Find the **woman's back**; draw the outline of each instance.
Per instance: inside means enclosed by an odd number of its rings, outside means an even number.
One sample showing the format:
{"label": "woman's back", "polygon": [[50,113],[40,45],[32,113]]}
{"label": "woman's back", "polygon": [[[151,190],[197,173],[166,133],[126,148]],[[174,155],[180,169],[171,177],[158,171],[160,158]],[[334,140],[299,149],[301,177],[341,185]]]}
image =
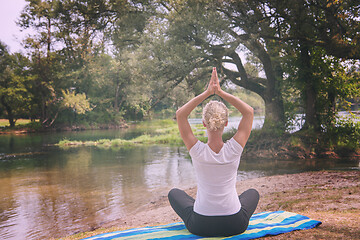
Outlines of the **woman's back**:
{"label": "woman's back", "polygon": [[225,143],[219,153],[214,152],[208,145],[198,141],[189,151],[197,177],[197,195],[194,207],[194,211],[205,216],[210,216],[229,215],[234,214],[240,210],[241,204],[240,204],[236,190],[236,183],[237,171],[240,161],[241,154],[244,149],[232,138]]}

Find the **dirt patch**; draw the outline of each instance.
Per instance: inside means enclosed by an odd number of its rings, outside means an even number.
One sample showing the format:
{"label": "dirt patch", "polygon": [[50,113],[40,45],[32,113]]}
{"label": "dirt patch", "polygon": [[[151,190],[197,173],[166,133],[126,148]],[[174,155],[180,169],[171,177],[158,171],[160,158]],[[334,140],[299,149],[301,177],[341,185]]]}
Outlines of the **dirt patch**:
{"label": "dirt patch", "polygon": [[[323,222],[323,224],[314,229],[303,231],[297,231],[273,237],[262,238],[265,239],[360,239],[360,171],[320,171],[258,178],[242,181],[237,183],[238,194],[250,188],[254,188],[258,190],[260,194],[260,201],[256,212],[284,210],[298,213]],[[157,199],[153,199],[145,208],[129,214],[130,217],[122,218],[111,222],[105,223],[98,229],[92,232],[78,234],[64,239],[79,239],[97,234],[135,227],[163,224],[180,221],[181,220],[170,207],[166,196],[162,196]],[[185,191],[194,197],[196,194],[196,188],[190,188]]]}

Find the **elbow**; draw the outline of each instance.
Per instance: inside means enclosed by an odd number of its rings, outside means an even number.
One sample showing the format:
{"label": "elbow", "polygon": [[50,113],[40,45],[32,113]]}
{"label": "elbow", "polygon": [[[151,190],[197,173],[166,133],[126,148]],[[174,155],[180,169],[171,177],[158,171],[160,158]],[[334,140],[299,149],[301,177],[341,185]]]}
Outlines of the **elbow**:
{"label": "elbow", "polygon": [[176,119],[182,118],[180,117],[184,114],[182,114],[182,110],[180,107],[176,112],[175,117],[176,115]]}
{"label": "elbow", "polygon": [[181,109],[179,108],[176,112],[176,118],[180,117],[178,116],[181,115]]}
{"label": "elbow", "polygon": [[254,116],[254,110],[251,106],[249,110],[249,111],[252,116]]}
{"label": "elbow", "polygon": [[175,117],[176,115],[176,119],[187,119],[189,114],[191,113],[188,111],[189,110],[183,107],[182,107],[180,108],[176,111]]}
{"label": "elbow", "polygon": [[253,118],[254,114],[254,109],[253,108],[249,106],[246,112],[246,116],[247,114],[248,116]]}

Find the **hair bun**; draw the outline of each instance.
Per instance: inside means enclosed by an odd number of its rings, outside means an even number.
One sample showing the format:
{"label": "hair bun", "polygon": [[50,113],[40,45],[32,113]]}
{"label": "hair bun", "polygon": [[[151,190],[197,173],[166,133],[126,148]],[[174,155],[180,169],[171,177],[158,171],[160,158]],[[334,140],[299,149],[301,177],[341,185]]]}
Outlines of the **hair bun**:
{"label": "hair bun", "polygon": [[215,131],[220,129],[224,127],[227,121],[228,115],[228,110],[226,106],[221,102],[217,101],[211,101],[204,107],[203,112],[203,120],[204,122],[207,126],[210,131]]}

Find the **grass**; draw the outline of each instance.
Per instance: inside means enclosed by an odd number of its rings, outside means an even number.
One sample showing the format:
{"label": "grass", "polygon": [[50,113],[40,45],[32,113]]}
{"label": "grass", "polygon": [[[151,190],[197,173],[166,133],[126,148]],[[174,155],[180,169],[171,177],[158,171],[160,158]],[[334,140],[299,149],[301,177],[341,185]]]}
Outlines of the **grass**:
{"label": "grass", "polygon": [[[81,146],[95,146],[101,148],[113,148],[126,147],[140,145],[150,145],[161,144],[178,145],[182,145],[183,142],[180,136],[176,122],[173,120],[156,120],[158,121],[143,122],[139,123],[136,127],[137,130],[145,132],[144,134],[135,138],[127,140],[123,139],[102,139],[95,141],[70,141],[66,139],[60,141],[57,145],[62,148],[76,147]],[[205,129],[202,125],[193,127],[193,130],[196,137],[203,141],[207,140],[204,129]]]}
{"label": "grass", "polygon": [[13,133],[26,132],[32,132],[41,129],[41,124],[39,121],[39,120],[32,121],[28,119],[18,119],[15,124],[15,125],[16,126],[11,128],[8,120],[6,119],[0,119],[0,131],[4,133],[10,133],[15,132]]}
{"label": "grass", "polygon": [[[15,124],[15,126],[26,125],[32,122],[30,121],[32,120],[26,119],[18,119]],[[0,127],[10,127],[9,120],[5,119],[0,119]]]}
{"label": "grass", "polygon": [[[62,148],[76,147],[83,146],[95,146],[101,148],[113,148],[126,147],[140,145],[153,145],[158,144],[179,145],[183,145],[183,142],[180,136],[177,124],[174,120],[155,120],[157,121],[142,122],[135,126],[137,130],[144,132],[144,134],[135,138],[127,140],[123,139],[102,139],[95,141],[70,141],[66,139],[60,141],[57,145]],[[194,134],[199,140],[203,142],[207,142],[206,132],[206,128],[201,124],[197,124],[191,127]],[[230,139],[235,133],[236,129],[235,128],[223,134],[223,140],[226,141]]]}
{"label": "grass", "polygon": [[142,145],[163,144],[171,144],[180,145],[182,144],[182,140],[179,135],[173,134],[162,134],[153,136],[146,134],[129,140],[121,139],[101,139],[97,141],[77,141],[61,140],[57,145],[64,148],[65,147],[91,146],[95,146],[103,148],[125,147],[130,146]]}
{"label": "grass", "polygon": [[[132,139],[127,140],[125,139],[102,139],[95,141],[70,141],[66,139],[60,141],[57,145],[62,148],[76,147],[83,146],[95,146],[101,148],[110,148],[129,147],[139,145],[153,145],[158,144],[179,145],[183,145],[183,142],[180,136],[177,124],[174,120],[169,119],[167,120],[159,120],[139,123],[136,127],[137,130],[144,132],[144,134]],[[201,124],[196,125],[192,126],[193,133],[199,140],[203,142],[207,142],[206,132],[206,128]],[[223,134],[223,140],[225,141],[230,139],[235,133],[237,129],[233,129]]]}

